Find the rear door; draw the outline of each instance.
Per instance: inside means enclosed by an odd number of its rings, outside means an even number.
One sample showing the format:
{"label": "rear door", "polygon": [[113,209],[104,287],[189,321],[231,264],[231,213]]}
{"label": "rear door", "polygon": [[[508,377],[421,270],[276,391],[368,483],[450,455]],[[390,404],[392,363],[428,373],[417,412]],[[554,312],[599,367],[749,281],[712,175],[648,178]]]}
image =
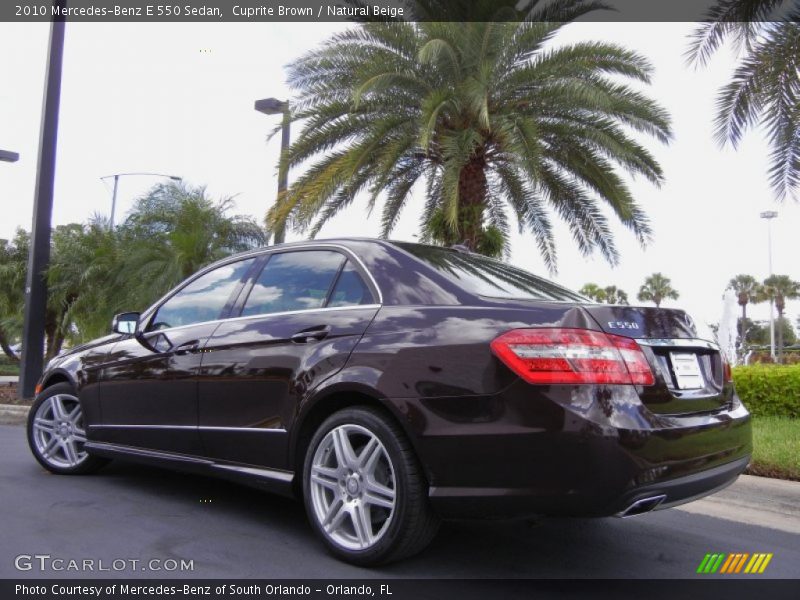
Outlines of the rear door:
{"label": "rear door", "polygon": [[336,249],[306,249],[272,254],[241,297],[237,307],[239,316],[223,322],[206,345],[199,388],[199,428],[205,453],[214,459],[281,469],[287,466],[287,432],[297,412],[298,403],[308,390],[343,367],[351,352],[378,310],[377,293],[353,258]]}
{"label": "rear door", "polygon": [[193,455],[202,454],[197,427],[197,383],[200,370],[202,349],[219,324],[219,318],[229,311],[246,281],[249,270],[254,266],[256,259],[251,258],[222,265],[190,281],[165,301],[142,325],[146,329],[140,340],[132,336],[117,343],[112,349],[102,370],[99,388],[101,422],[93,427],[93,439],[130,446]]}

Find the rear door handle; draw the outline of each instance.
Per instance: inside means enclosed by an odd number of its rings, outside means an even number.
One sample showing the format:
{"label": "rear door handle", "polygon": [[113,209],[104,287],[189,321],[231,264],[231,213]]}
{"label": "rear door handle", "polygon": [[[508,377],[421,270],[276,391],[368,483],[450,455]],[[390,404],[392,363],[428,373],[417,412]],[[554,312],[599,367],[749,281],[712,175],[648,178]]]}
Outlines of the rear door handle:
{"label": "rear door handle", "polygon": [[330,334],[331,327],[326,325],[324,326],[316,326],[299,331],[291,336],[291,340],[295,343],[307,343],[315,341],[320,341]]}
{"label": "rear door handle", "polygon": [[199,340],[192,340],[179,345],[173,350],[176,355],[183,355],[195,352],[199,350]]}

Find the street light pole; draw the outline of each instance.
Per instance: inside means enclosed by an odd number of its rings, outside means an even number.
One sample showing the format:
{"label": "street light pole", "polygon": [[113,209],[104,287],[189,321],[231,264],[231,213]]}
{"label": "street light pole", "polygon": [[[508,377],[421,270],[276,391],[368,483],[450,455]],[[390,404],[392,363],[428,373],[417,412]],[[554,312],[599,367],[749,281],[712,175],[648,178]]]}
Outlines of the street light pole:
{"label": "street light pole", "polygon": [[178,182],[182,181],[182,177],[160,173],[150,172],[133,172],[131,173],[119,173],[117,174],[104,176],[99,179],[103,180],[112,177],[114,178],[114,182],[112,194],[112,202],[111,213],[109,221],[109,230],[114,228],[119,178],[123,176],[148,176],[165,177]]}
{"label": "street light pole", "polygon": [[[35,393],[35,387],[43,370],[45,325],[48,289],[45,274],[49,263],[52,213],[59,113],[65,28],[64,17],[54,17],[51,24],[40,136],[32,228],[26,279],[21,368],[17,394],[21,398],[31,398]],[[63,9],[67,6],[66,0],[55,0],[54,5]]]}
{"label": "street light pole", "polygon": [[[776,211],[765,211],[760,213],[760,217],[767,220],[768,228],[768,276],[772,277],[773,273],[772,260],[772,239],[771,232],[772,226],[771,224],[773,219],[777,218],[778,214]],[[774,363],[776,358],[775,339],[774,303],[772,297],[769,299],[770,311],[770,355]]]}
{"label": "street light pole", "polygon": [[113,230],[114,228],[115,217],[117,197],[118,187],[120,175],[116,174],[114,177],[114,182],[112,196],[112,201],[111,212],[109,220],[109,230]]}
{"label": "street light pole", "polygon": [[[278,181],[278,199],[282,198],[288,187],[288,165],[285,164],[285,159],[290,143],[290,106],[288,101],[283,101],[273,98],[269,98],[255,101],[254,107],[256,111],[269,115],[282,114],[281,158],[279,166]],[[274,233],[274,243],[279,244],[285,242],[285,226],[281,225]]]}

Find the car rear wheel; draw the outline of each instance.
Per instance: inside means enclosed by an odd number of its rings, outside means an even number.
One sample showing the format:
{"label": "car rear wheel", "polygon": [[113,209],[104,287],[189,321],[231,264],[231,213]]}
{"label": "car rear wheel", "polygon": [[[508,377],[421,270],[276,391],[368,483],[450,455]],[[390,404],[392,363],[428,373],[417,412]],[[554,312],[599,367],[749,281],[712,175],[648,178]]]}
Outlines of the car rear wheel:
{"label": "car rear wheel", "polygon": [[321,425],[311,440],[304,464],[303,489],[306,508],[313,527],[333,554],[351,563],[367,566],[397,560],[419,552],[431,542],[438,528],[438,520],[431,510],[427,498],[428,487],[415,455],[399,426],[381,412],[367,407],[357,407],[343,410],[334,414]]}
{"label": "car rear wheel", "polygon": [[61,474],[83,474],[95,471],[108,462],[102,458],[90,456],[85,448],[86,434],[81,405],[71,385],[67,383],[60,383],[47,388],[39,394],[33,404],[28,417],[27,431],[30,448],[38,462],[51,472]]}

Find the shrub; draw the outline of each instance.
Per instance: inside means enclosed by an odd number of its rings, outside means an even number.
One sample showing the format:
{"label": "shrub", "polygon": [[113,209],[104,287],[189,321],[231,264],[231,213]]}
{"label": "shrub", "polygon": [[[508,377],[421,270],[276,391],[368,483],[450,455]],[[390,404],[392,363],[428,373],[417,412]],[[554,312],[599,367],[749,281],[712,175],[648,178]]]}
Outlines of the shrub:
{"label": "shrub", "polygon": [[742,401],[752,414],[758,416],[780,416],[792,418],[800,418],[800,364],[790,365],[778,365],[757,364],[746,366],[741,366],[733,369],[733,376],[736,389]]}

